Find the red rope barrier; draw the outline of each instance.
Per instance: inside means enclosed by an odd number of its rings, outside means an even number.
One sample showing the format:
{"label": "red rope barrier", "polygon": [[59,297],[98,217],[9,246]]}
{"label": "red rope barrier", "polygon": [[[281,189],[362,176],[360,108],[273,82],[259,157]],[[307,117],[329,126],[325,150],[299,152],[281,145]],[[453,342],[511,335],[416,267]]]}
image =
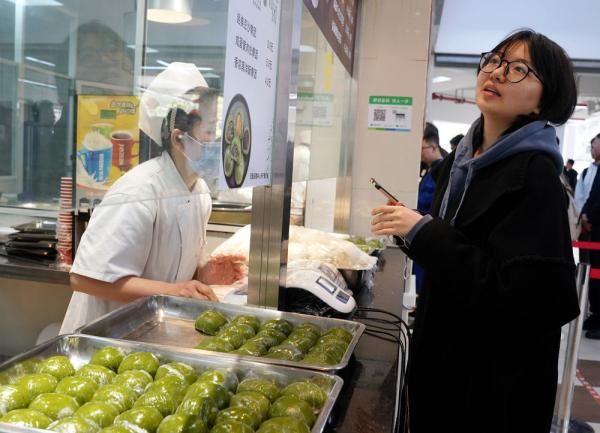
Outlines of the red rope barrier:
{"label": "red rope barrier", "polygon": [[572,241],[572,246],[575,248],[583,249],[588,250],[600,250],[600,242],[579,241]]}

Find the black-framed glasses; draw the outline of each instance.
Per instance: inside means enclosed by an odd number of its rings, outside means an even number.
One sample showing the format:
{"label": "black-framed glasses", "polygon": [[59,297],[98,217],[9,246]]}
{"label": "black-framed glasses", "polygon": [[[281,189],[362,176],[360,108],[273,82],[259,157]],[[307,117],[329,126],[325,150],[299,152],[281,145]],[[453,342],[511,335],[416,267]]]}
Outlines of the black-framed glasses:
{"label": "black-framed glasses", "polygon": [[506,64],[504,74],[509,82],[513,83],[517,83],[523,80],[531,73],[541,82],[543,82],[539,74],[524,62],[520,60],[510,61],[504,59],[502,54],[495,52],[486,52],[481,54],[480,65],[480,71],[486,73],[491,73],[502,66],[505,61]]}

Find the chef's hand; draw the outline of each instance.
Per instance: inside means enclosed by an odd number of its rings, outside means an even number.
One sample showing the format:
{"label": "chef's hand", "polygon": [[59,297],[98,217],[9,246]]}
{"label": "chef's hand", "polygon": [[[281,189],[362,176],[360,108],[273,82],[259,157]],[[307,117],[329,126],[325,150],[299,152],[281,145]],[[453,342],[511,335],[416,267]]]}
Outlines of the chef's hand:
{"label": "chef's hand", "polygon": [[423,216],[417,212],[401,205],[388,205],[373,209],[371,213],[374,217],[371,221],[372,229],[372,233],[379,235],[392,235],[404,237]]}
{"label": "chef's hand", "polygon": [[206,284],[217,285],[226,285],[231,284],[241,279],[245,276],[246,266],[246,258],[242,255],[229,255],[227,256],[219,256],[213,257],[202,267],[198,271],[198,279]]}
{"label": "chef's hand", "polygon": [[219,302],[217,297],[210,287],[196,280],[191,280],[185,282],[175,283],[178,291],[178,296],[198,299],[214,301]]}

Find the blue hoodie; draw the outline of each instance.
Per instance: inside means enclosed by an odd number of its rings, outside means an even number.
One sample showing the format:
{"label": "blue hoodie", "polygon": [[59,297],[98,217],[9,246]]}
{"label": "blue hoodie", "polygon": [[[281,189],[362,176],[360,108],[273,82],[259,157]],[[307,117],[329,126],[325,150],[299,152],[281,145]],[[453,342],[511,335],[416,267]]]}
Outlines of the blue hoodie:
{"label": "blue hoodie", "polygon": [[[453,225],[471,181],[478,170],[515,154],[534,150],[545,153],[550,156],[556,167],[558,177],[563,169],[563,160],[556,139],[555,129],[544,121],[534,121],[509,134],[501,136],[494,144],[478,157],[473,158],[473,142],[474,132],[481,120],[477,120],[471,127],[456,149],[456,155],[450,172],[450,176],[440,209],[440,216]],[[450,204],[454,204],[449,209],[455,209],[450,219],[445,216]]]}

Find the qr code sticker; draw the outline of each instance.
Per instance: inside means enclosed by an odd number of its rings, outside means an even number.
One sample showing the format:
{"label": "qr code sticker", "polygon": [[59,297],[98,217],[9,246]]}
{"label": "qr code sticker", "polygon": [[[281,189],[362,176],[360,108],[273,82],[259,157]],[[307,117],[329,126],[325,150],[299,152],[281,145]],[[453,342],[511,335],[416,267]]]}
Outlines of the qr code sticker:
{"label": "qr code sticker", "polygon": [[374,109],[374,121],[377,121],[382,122],[386,121],[386,110],[384,109]]}

